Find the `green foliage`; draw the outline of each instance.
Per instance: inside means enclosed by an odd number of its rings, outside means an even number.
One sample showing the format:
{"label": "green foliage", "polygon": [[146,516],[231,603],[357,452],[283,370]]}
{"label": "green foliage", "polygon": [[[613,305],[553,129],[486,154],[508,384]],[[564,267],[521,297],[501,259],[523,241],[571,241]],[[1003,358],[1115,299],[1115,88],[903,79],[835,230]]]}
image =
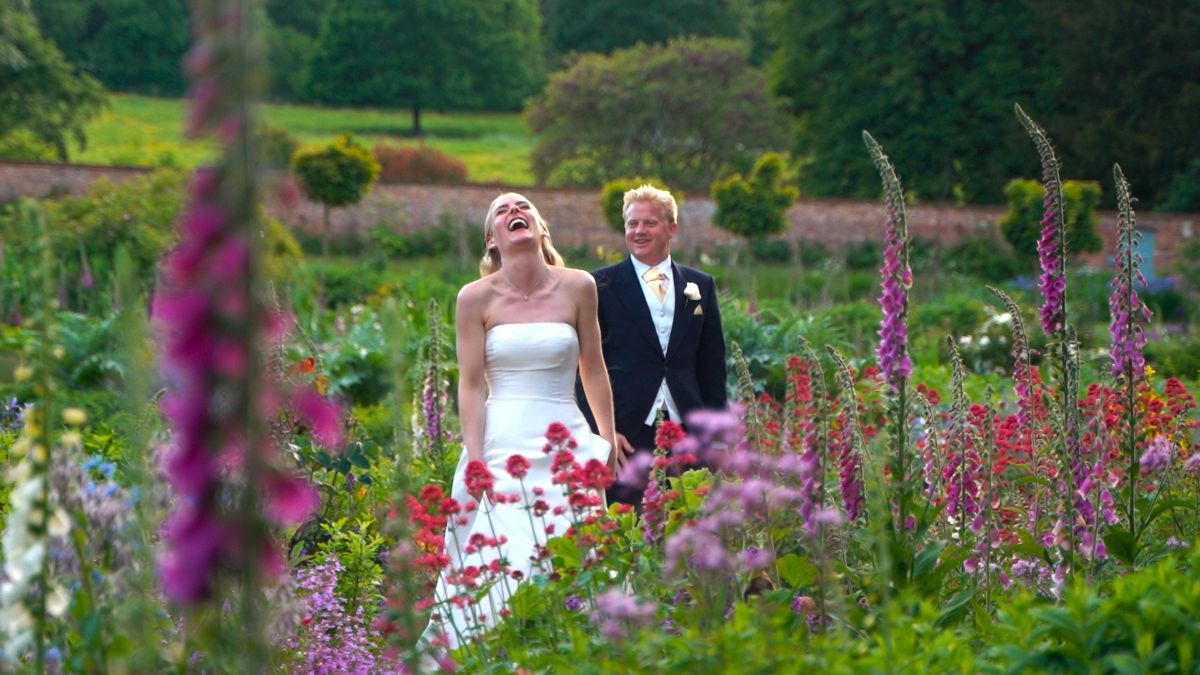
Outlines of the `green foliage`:
{"label": "green foliage", "polygon": [[1165,197],[1159,206],[1159,210],[1169,212],[1200,212],[1200,159],[1194,159],[1187,164],[1186,168],[1176,174],[1172,180]]}
{"label": "green foliage", "polygon": [[53,161],[58,158],[54,146],[43,141],[34,136],[29,130],[18,128],[0,137],[0,158],[25,161]]}
{"label": "green foliage", "polygon": [[473,0],[414,0],[399,4],[385,0],[334,0],[325,11],[311,68],[311,91],[319,101],[343,105],[405,105],[413,111],[413,134],[421,134],[419,115],[425,108],[461,108],[515,109],[540,86],[544,76],[540,38],[540,18],[535,0],[504,0],[500,2],[477,2]]}
{"label": "green foliage", "polygon": [[1148,341],[1144,350],[1146,361],[1160,372],[1174,374],[1182,378],[1195,379],[1200,379],[1200,340],[1194,337],[1178,336],[1170,336]]}
{"label": "green foliage", "polygon": [[[1043,201],[1045,192],[1041,182],[1030,179],[1013,179],[1005,187],[1009,210],[1000,220],[1001,231],[1017,256],[1024,263],[1033,264],[1037,259],[1037,245],[1042,229],[1041,222],[1044,211]],[[1067,253],[1095,252],[1104,245],[1095,228],[1096,223],[1095,210],[1100,201],[1101,191],[1099,184],[1091,181],[1063,181],[1064,216],[1067,230]]]}
{"label": "green foliage", "polygon": [[331,143],[300,148],[292,157],[291,168],[305,194],[312,200],[330,207],[340,207],[358,203],[368,191],[380,172],[379,164],[368,150],[345,135],[340,135]]}
{"label": "green foliage", "polygon": [[908,197],[923,200],[998,201],[1002,182],[1023,169],[1023,131],[1010,121],[1013,100],[1041,110],[1047,102],[1061,100],[1052,84],[1056,70],[1045,61],[1052,42],[1044,39],[1034,17],[1021,0],[934,0],[916,7],[879,0],[790,0],[778,4],[771,15],[778,49],[772,60],[772,81],[800,118],[793,154],[812,159],[801,178],[800,189],[815,196],[876,197],[879,183],[869,158],[856,143],[860,130],[870,129],[895,159]]}
{"label": "green foliage", "polygon": [[53,42],[39,34],[38,23],[27,0],[0,3],[0,127],[0,139],[19,129],[29,132],[40,142],[53,146],[59,159],[66,160],[69,154],[67,140],[73,138],[80,146],[85,143],[84,124],[98,114],[105,104],[103,88],[92,77],[80,73],[67,60]]}
{"label": "green foliage", "polygon": [[1200,135],[1195,133],[1195,110],[1200,109],[1200,52],[1194,48],[1196,35],[1200,33],[1200,6],[1187,0],[1138,3],[1037,0],[1028,4],[1050,36],[1051,51],[1045,64],[1056,72],[1052,99],[1057,105],[1037,108],[1047,127],[1054,130],[1054,138],[1072,174],[1097,179],[1111,175],[1113,161],[1119,161],[1133,188],[1145,204],[1158,204],[1166,200],[1173,178],[1200,156]]}
{"label": "green foliage", "polygon": [[1027,270],[1025,265],[1020,264],[1007,243],[999,241],[994,237],[971,237],[938,251],[937,256],[941,272],[956,273],[994,284],[1008,280]]}
{"label": "green foliage", "polygon": [[307,34],[291,26],[267,24],[265,33],[270,74],[269,90],[273,99],[300,101],[306,100],[310,86],[310,75],[309,65],[316,51],[315,33]]}
{"label": "green foliage", "polygon": [[71,62],[94,75],[109,88],[159,95],[180,95],[186,87],[181,61],[190,41],[187,0],[63,0],[59,2],[35,2],[35,9],[46,32],[63,51]]}
{"label": "green foliage", "polygon": [[750,240],[749,247],[752,255],[756,261],[782,264],[789,263],[792,259],[792,250],[790,244],[783,240],[769,240],[761,237]]}
{"label": "green foliage", "polygon": [[553,75],[541,96],[535,98],[526,111],[526,119],[539,141],[532,158],[534,175],[546,182],[562,165],[577,164],[572,173],[595,180],[613,176],[655,176],[678,189],[705,190],[716,177],[744,168],[754,155],[783,146],[788,126],[780,101],[767,92],[765,75],[747,64],[743,46],[728,40],[690,38],[675,40],[663,46],[640,45],[605,56],[593,54],[581,56],[565,70]]}
{"label": "green foliage", "polygon": [[730,38],[738,37],[741,25],[737,2],[733,0],[646,0],[635,4],[619,0],[550,0],[541,3],[544,15],[548,51],[562,55],[574,52],[588,52],[609,53],[616,49],[630,47],[639,42],[653,44],[684,36],[723,37]]}
{"label": "green foliage", "polygon": [[624,234],[624,218],[623,209],[625,192],[647,184],[672,193],[676,200],[677,205],[682,203],[683,194],[671,191],[667,185],[657,178],[644,178],[639,176],[627,178],[615,178],[605,183],[600,192],[599,201],[606,221],[614,231]]}
{"label": "green foliage", "polygon": [[261,154],[264,164],[270,168],[285,169],[289,167],[293,156],[302,144],[295,135],[280,127],[264,123],[260,130]]}
{"label": "green foliage", "polygon": [[789,224],[786,217],[786,212],[799,196],[795,188],[783,184],[784,160],[777,153],[767,153],[758,159],[749,177],[744,179],[739,173],[712,184],[712,196],[717,205],[713,220],[718,227],[743,238],[753,240],[785,230]]}

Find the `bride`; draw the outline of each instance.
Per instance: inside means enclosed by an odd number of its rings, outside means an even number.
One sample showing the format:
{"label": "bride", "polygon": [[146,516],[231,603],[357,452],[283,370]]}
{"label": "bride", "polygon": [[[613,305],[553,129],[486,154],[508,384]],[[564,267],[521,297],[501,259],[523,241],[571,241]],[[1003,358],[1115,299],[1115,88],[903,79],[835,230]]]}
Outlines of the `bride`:
{"label": "bride", "polygon": [[[449,562],[438,582],[434,600],[438,603],[425,638],[451,649],[496,621],[517,580],[530,576],[538,547],[546,544],[547,530],[561,535],[571,525],[569,513],[561,486],[552,483],[552,455],[544,451],[548,426],[556,422],[564,425],[578,444],[573,453],[579,466],[592,459],[615,466],[612,393],[601,350],[595,281],[589,273],[566,267],[552,244],[548,228],[535,206],[521,194],[506,193],[491,203],[484,225],[486,252],[480,264],[481,278],[460,289],[456,309],[457,354],[459,365],[458,401],[465,448],[453,479],[451,497],[461,504],[476,502],[478,506],[450,519],[444,543]],[[507,563],[507,572],[482,597],[463,570],[475,570],[498,558]],[[577,369],[590,407],[595,412],[599,436],[593,434],[575,402],[574,387]],[[519,481],[509,469],[526,464],[514,455],[528,461],[528,470]],[[480,463],[488,468],[494,482],[471,478],[480,473]],[[537,526],[531,515],[537,502]]]}

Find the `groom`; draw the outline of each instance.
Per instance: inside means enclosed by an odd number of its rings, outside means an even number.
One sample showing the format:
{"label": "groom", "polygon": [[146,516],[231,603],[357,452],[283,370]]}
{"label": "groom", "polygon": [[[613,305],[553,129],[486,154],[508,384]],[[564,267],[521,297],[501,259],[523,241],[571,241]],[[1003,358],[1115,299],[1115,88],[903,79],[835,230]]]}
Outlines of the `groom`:
{"label": "groom", "polygon": [[[726,354],[714,279],[703,272],[673,263],[670,254],[671,240],[678,230],[676,201],[670,193],[645,184],[624,194],[625,241],[631,255],[621,262],[592,272],[597,284],[603,352],[613,391],[617,445],[627,459],[634,453],[652,453],[656,431],[655,422],[658,416],[682,423],[693,409],[726,407]],[[643,489],[616,483],[608,490],[608,501],[640,505]],[[592,414],[584,405],[583,410],[594,429]]]}

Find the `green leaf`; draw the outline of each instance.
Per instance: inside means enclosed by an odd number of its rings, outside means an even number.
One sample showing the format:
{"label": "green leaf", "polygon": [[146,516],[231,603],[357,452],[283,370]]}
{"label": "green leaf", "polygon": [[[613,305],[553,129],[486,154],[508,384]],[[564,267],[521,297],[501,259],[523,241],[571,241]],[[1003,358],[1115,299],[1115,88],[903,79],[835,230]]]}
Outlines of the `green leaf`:
{"label": "green leaf", "polygon": [[914,579],[919,581],[935,569],[940,555],[948,543],[944,541],[934,541],[924,548],[915,558],[913,571]]}
{"label": "green leaf", "polygon": [[964,590],[952,596],[943,609],[934,623],[935,627],[942,628],[947,626],[959,620],[975,595],[976,589],[972,587]]}
{"label": "green leaf", "polygon": [[564,567],[568,569],[577,569],[580,565],[580,555],[578,549],[573,541],[560,537],[551,539],[547,542],[547,547],[559,560],[555,567]]}
{"label": "green leaf", "polygon": [[818,571],[815,565],[807,558],[794,553],[790,553],[777,560],[777,568],[781,579],[793,589],[812,585],[818,577]]}
{"label": "green leaf", "polygon": [[1134,563],[1137,552],[1137,546],[1131,533],[1126,530],[1118,530],[1114,529],[1106,532],[1102,536],[1109,553],[1124,563],[1131,565]]}

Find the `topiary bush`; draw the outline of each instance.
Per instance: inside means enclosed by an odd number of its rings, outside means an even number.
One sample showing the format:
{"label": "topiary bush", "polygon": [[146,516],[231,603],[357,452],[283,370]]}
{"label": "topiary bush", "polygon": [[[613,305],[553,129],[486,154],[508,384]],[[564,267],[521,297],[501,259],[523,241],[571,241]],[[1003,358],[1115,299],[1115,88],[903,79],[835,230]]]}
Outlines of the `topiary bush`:
{"label": "topiary bush", "polygon": [[600,193],[599,200],[605,219],[615,232],[624,233],[623,201],[625,192],[647,184],[672,193],[678,204],[682,203],[682,195],[674,192],[663,182],[656,178],[626,177],[611,180],[604,184]]}
{"label": "topiary bush", "polygon": [[379,179],[386,182],[459,184],[467,181],[468,170],[466,164],[454,157],[426,145],[414,146],[390,146],[377,143],[372,149],[373,155],[381,167]]}
{"label": "topiary bush", "polygon": [[299,138],[283,128],[264,123],[261,127],[259,133],[261,145],[261,154],[263,162],[267,167],[277,169],[286,169],[290,165],[293,155],[302,146]]}
{"label": "topiary bush", "polygon": [[343,133],[327,144],[304,147],[298,150],[292,158],[291,169],[301,189],[310,199],[323,204],[322,257],[328,257],[328,241],[330,232],[329,217],[330,209],[359,203],[380,174],[380,165],[373,155],[364,147]]}
{"label": "topiary bush", "polygon": [[[1009,209],[999,222],[1004,237],[1011,245],[1018,259],[1028,267],[1037,262],[1037,243],[1042,229],[1041,222],[1044,211],[1043,201],[1045,192],[1041,182],[1029,179],[1012,179],[1005,188]],[[1070,254],[1101,251],[1103,243],[1096,231],[1095,210],[1101,198],[1101,187],[1097,182],[1067,180],[1062,183],[1064,205],[1063,210],[1067,232],[1067,249]]]}
{"label": "topiary bush", "polygon": [[788,227],[786,212],[798,197],[798,191],[793,187],[784,184],[783,176],[785,167],[783,157],[776,153],[765,153],[756,162],[749,176],[744,178],[741,174],[734,174],[712,185],[711,193],[716,205],[716,211],[713,217],[714,224],[726,231],[750,241],[783,231]]}

